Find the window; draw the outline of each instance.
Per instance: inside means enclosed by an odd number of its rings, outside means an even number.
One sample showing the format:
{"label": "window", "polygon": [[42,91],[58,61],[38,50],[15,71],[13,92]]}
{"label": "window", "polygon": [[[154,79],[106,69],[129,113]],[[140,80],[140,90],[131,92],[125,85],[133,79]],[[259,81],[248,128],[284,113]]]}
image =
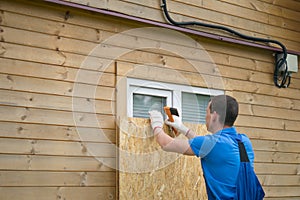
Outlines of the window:
{"label": "window", "polygon": [[128,90],[127,97],[127,113],[129,117],[149,118],[148,111],[152,110],[156,110],[160,111],[164,114],[163,106],[176,107],[181,114],[182,122],[201,123],[205,123],[206,108],[210,97],[215,95],[224,94],[223,91],[204,88],[195,87],[183,85],[166,83],[144,80],[128,78],[127,81],[127,86]]}
{"label": "window", "polygon": [[157,110],[163,113],[163,107],[166,106],[166,102],[167,98],[165,97],[158,96],[154,96],[142,94],[138,94],[134,93],[133,96],[133,117],[147,118],[148,116],[148,111],[153,110]]}
{"label": "window", "polygon": [[201,123],[201,124],[205,123],[206,112],[206,108],[208,104],[210,97],[209,95],[205,95],[199,94],[189,93],[183,92],[182,95],[182,121],[194,123]]}
{"label": "window", "polygon": [[153,110],[157,110],[163,113],[163,106],[172,106],[172,91],[164,88],[163,86],[156,82],[146,81],[141,80],[137,79],[128,79],[128,86],[129,90],[127,99],[128,101],[128,116],[130,117],[149,118],[148,111]]}

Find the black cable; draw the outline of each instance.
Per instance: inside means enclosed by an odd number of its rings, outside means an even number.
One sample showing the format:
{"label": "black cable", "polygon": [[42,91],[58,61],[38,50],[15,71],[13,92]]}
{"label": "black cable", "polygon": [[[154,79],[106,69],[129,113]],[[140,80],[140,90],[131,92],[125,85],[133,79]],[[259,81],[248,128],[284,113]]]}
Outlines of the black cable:
{"label": "black cable", "polygon": [[[275,65],[274,74],[274,83],[277,87],[282,88],[286,88],[289,86],[291,79],[290,73],[288,72],[288,68],[286,60],[287,58],[287,50],[285,46],[280,42],[276,40],[267,39],[249,36],[238,32],[234,30],[227,27],[216,25],[199,22],[194,21],[188,22],[177,22],[171,18],[167,9],[166,0],[162,0],[162,4],[161,6],[163,10],[165,16],[168,21],[172,24],[177,26],[181,26],[196,25],[211,28],[222,30],[228,32],[232,34],[240,37],[247,40],[252,40],[252,41],[268,43],[273,43],[278,45],[282,48],[283,56],[282,58],[278,59],[277,60]],[[280,69],[284,67],[284,70]],[[279,79],[281,78],[282,80]]]}

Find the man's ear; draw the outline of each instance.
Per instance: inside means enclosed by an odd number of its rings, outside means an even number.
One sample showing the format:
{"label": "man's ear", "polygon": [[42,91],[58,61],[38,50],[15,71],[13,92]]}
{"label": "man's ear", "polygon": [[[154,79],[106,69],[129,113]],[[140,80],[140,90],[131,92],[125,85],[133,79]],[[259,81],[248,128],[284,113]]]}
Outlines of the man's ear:
{"label": "man's ear", "polygon": [[217,111],[214,111],[211,116],[212,120],[212,121],[217,122],[215,121],[219,120],[219,115],[215,112]]}

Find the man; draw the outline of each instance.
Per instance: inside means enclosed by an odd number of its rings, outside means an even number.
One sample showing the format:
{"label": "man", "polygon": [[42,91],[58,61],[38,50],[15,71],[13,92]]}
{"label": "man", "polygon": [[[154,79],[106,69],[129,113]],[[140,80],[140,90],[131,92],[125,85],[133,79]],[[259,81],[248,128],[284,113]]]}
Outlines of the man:
{"label": "man", "polygon": [[[195,155],[201,158],[201,163],[206,184],[208,199],[218,199],[222,200],[231,199],[236,199],[236,186],[240,165],[240,160],[239,147],[237,142],[238,134],[236,130],[233,126],[238,114],[238,103],[233,97],[226,95],[220,95],[212,98],[209,103],[206,110],[206,124],[207,130],[213,134],[202,136],[197,136],[194,132],[183,125],[178,117],[174,116],[175,122],[165,121],[166,124],[176,129],[182,134],[186,136],[188,140],[173,138],[166,134],[163,130],[163,118],[161,113],[157,111],[149,111],[153,131],[157,141],[163,150],[172,152],[181,153],[187,155]],[[241,134],[241,138],[246,150],[251,165],[253,168],[254,155],[251,143],[249,139],[246,135]]]}

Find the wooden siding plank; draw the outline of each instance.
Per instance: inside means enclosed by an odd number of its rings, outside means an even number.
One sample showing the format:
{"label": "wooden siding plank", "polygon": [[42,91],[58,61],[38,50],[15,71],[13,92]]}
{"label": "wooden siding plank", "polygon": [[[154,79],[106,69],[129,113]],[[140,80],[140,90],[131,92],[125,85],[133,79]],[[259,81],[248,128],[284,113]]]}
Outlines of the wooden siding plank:
{"label": "wooden siding plank", "polygon": [[288,130],[295,131],[299,131],[300,129],[300,123],[296,121],[291,121],[287,120],[286,122],[285,120],[285,129]]}
{"label": "wooden siding plank", "polygon": [[[55,50],[61,52],[70,52],[78,54],[83,54],[87,55],[92,52],[101,41],[99,41],[99,43],[94,43],[87,41],[80,40],[67,38],[60,36],[52,35],[48,35],[44,33],[31,32],[7,27],[3,27],[2,29],[1,36],[5,42],[11,43],[15,43],[20,44],[26,46],[34,46],[34,47],[50,49]],[[23,35],[23,37],[18,37],[19,35]]]}
{"label": "wooden siding plank", "polygon": [[300,169],[300,166],[297,164],[287,164],[269,163],[255,163],[255,172],[258,174],[263,175],[270,174],[287,175],[297,175]]}
{"label": "wooden siding plank", "polygon": [[266,196],[271,197],[278,198],[283,197],[285,199],[289,199],[290,197],[294,197],[299,198],[300,195],[299,186],[289,186],[285,187],[275,186],[264,186],[264,191],[265,189]]}
{"label": "wooden siding plank", "polygon": [[143,16],[143,18],[151,19],[156,21],[160,21],[162,16],[161,10],[156,8],[157,9],[153,9],[148,7],[144,5],[131,4],[121,1],[110,1],[104,2],[85,0],[74,0],[70,1],[73,2],[81,4],[88,5],[92,7],[101,8],[111,10],[118,12],[124,13],[126,10],[126,14],[139,17]]}
{"label": "wooden siding plank", "polygon": [[[295,121],[299,121],[300,119],[300,111],[292,108],[292,109],[275,108],[264,106],[258,106],[254,105],[252,106],[254,115],[261,116],[271,117],[285,119]],[[267,114],[263,114],[263,108],[265,113],[269,113],[266,115]]]}
{"label": "wooden siding plank", "polygon": [[[283,97],[293,99],[299,99],[297,91],[298,89],[294,89],[290,88],[287,90],[280,90],[279,92],[278,88],[273,85],[269,85],[246,81],[237,80],[231,79],[224,79],[225,84],[225,88],[227,88],[227,90],[231,90],[241,92],[245,92],[263,95],[266,95],[278,97]],[[297,88],[297,86],[294,86],[294,88]],[[291,85],[293,84],[292,82]]]}
{"label": "wooden siding plank", "polygon": [[[242,58],[251,59],[252,62],[257,65],[258,63],[255,62],[262,61],[268,62],[270,63],[274,62],[274,57],[272,54],[273,52],[251,47],[247,48],[247,51],[245,51],[245,46],[232,44],[228,44],[226,45],[220,41],[216,41],[204,42],[208,40],[203,40],[200,38],[198,38],[197,41],[204,41],[200,44],[206,49],[216,53],[215,54],[216,56],[212,56],[214,60],[218,58],[215,58],[219,54],[225,54],[228,60],[226,61],[230,61],[232,55],[234,57],[232,58],[239,57],[237,58]],[[248,63],[249,62],[245,63],[248,64]],[[250,51],[251,53],[248,52]]]}
{"label": "wooden siding plank", "polygon": [[115,188],[113,187],[64,187],[60,189],[61,196],[62,199],[68,199],[73,200],[71,199],[86,200],[90,200],[109,199],[107,200],[117,199],[116,194]]}
{"label": "wooden siding plank", "polygon": [[111,199],[116,199],[115,192],[115,187],[0,187],[0,196],[1,200],[9,200],[13,199],[24,200],[45,200],[62,199],[69,200],[74,199],[79,200],[83,200],[90,199],[88,200]]}
{"label": "wooden siding plank", "polygon": [[106,143],[84,142],[72,142],[58,141],[36,140],[16,139],[0,138],[1,147],[0,147],[2,154],[13,154],[36,155],[49,155],[56,156],[54,155],[64,156],[85,156],[94,157],[92,156],[99,157],[116,157],[116,148],[115,144]]}
{"label": "wooden siding plank", "polygon": [[[3,57],[16,59],[20,60],[24,60],[43,63],[49,63],[57,65],[63,65],[65,62],[66,58],[65,54],[55,50],[50,50],[38,48],[33,48],[28,46],[24,46],[12,44],[1,42],[0,44],[1,50],[1,54]],[[28,52],[25,55],[24,52]]]}
{"label": "wooden siding plank", "polygon": [[[2,154],[0,157],[0,170],[7,170],[11,171],[16,170],[21,170],[26,171],[24,170],[43,171],[87,171],[85,172],[94,171],[113,171],[115,170],[109,167],[110,166],[116,166],[116,158],[110,158],[80,157],[76,157],[54,156],[50,156],[28,155],[6,155]],[[107,167],[106,165],[108,162],[108,165]]]}
{"label": "wooden siding plank", "polygon": [[249,127],[264,128],[275,129],[284,130],[284,124],[283,120],[278,119],[268,118],[268,122],[266,125],[266,118],[262,117],[248,116],[243,115],[239,115],[235,124],[238,126]]}
{"label": "wooden siding plank", "polygon": [[[287,0],[283,2],[279,1],[267,0],[263,0],[259,1],[255,0],[248,1],[232,0],[234,1],[228,0],[221,0],[221,1],[236,5],[242,7],[248,8],[254,10],[255,10],[280,17],[284,17],[289,18],[293,20],[298,20],[292,17],[291,17],[295,11],[300,11],[299,6],[300,6],[299,2],[291,0]],[[285,13],[290,13],[289,15],[285,15]]]}
{"label": "wooden siding plank", "polygon": [[116,143],[116,131],[113,129],[105,129],[85,127],[80,127],[56,125],[38,124],[30,124],[15,122],[0,122],[0,137],[10,138],[29,139],[45,139],[49,140],[72,141],[95,142],[107,142]]}
{"label": "wooden siding plank", "polygon": [[[84,69],[77,69],[60,66],[56,66],[52,65],[37,63],[31,63],[22,61],[18,61],[9,59],[1,59],[0,69],[0,73],[7,74],[35,77],[48,79],[55,80],[59,80],[69,82],[83,83],[95,85],[100,85],[114,87],[115,83],[115,78],[113,73],[109,73],[97,71],[88,70]],[[84,77],[83,81],[77,77],[79,73]]]}
{"label": "wooden siding plank", "polygon": [[[94,56],[80,55],[66,52],[62,52],[59,50],[52,50],[41,48],[32,47],[0,42],[0,48],[1,48],[0,52],[3,57],[12,59],[17,60],[28,61],[36,63],[42,63],[55,65],[62,66],[69,66],[86,69],[91,69],[99,71],[109,70],[114,66],[109,63],[113,60],[111,59],[103,58]],[[25,51],[28,54],[24,54]],[[88,53],[90,52],[85,52]]]}
{"label": "wooden siding plank", "polygon": [[[42,79],[38,78],[17,76],[4,74],[0,74],[0,88],[4,89],[22,91],[27,91],[29,92],[40,93],[58,95],[67,96],[80,97],[92,99],[114,100],[115,96],[114,95],[114,88],[110,87],[100,86],[96,86],[84,84],[79,84],[81,83],[76,84],[68,82],[59,81]],[[73,89],[75,85],[77,87],[76,94],[73,94]],[[95,94],[93,91],[95,88]]]}
{"label": "wooden siding plank", "polygon": [[[299,2],[294,2],[288,6],[290,6],[289,8],[291,9],[285,9],[285,7],[284,6],[280,6],[276,3],[270,2],[270,4],[262,3],[265,9],[263,10],[272,14],[273,13],[279,13],[280,16],[284,18],[288,18],[296,21],[300,21],[299,18],[299,12],[295,11],[292,5],[297,6],[294,8],[298,9],[300,5]],[[292,1],[288,0],[287,2],[291,2]],[[279,12],[274,12],[276,10]],[[286,5],[287,6],[289,4],[286,4]],[[263,1],[265,0],[261,0]],[[274,6],[275,5],[277,6]]]}
{"label": "wooden siding plank", "polygon": [[53,172],[31,171],[18,171],[17,173],[13,171],[0,171],[0,174],[2,178],[0,181],[0,186],[4,187],[13,186],[46,186],[44,187],[51,186],[87,186],[115,186],[115,172]]}
{"label": "wooden siding plank", "polygon": [[299,110],[300,106],[300,101],[296,99],[281,97],[272,96],[260,94],[243,92],[237,91],[233,91],[232,93],[239,101],[241,103],[256,105],[266,106],[289,109],[298,110]]}
{"label": "wooden siding plank", "polygon": [[28,123],[49,124],[60,125],[73,126],[75,125],[81,127],[85,127],[106,128],[115,129],[115,120],[114,116],[108,115],[92,114],[88,113],[74,112],[70,112],[51,110],[44,110],[32,108],[11,107],[9,106],[0,106],[0,113],[7,113],[4,115],[2,114],[0,118],[1,122],[2,121],[23,122]]}
{"label": "wooden siding plank", "polygon": [[284,29],[285,28],[292,30],[296,29],[295,28],[295,27],[299,27],[299,22],[294,20],[296,19],[294,18],[291,20],[289,20],[285,18],[269,15],[268,18],[268,23],[271,25],[279,27]]}
{"label": "wooden siding plank", "polygon": [[39,94],[35,93],[14,91],[8,90],[4,90],[0,89],[1,96],[0,97],[0,105],[6,105],[22,107],[48,109],[68,111],[83,112],[101,114],[115,115],[114,107],[115,109],[115,102],[104,100],[98,100],[87,98],[82,98],[74,97],[74,98],[66,96],[61,96],[45,94]]}
{"label": "wooden siding plank", "polygon": [[290,200],[296,200],[300,197],[295,197],[287,196],[289,197],[285,196],[287,197],[277,197],[271,198],[273,197],[267,197],[263,199],[268,200],[286,200],[288,198]]}
{"label": "wooden siding plank", "polygon": [[300,152],[300,147],[299,142],[290,142],[276,141],[260,140],[252,139],[251,141],[254,149],[257,150],[263,151],[282,152],[292,153],[296,153]]}
{"label": "wooden siding plank", "polygon": [[291,185],[295,186],[299,186],[300,184],[300,180],[298,175],[258,175],[258,176],[261,181],[262,185],[275,186],[279,187],[280,186],[291,186]]}
{"label": "wooden siding plank", "polygon": [[299,164],[300,162],[300,160],[299,153],[291,153],[273,152],[259,151],[255,151],[255,158],[256,162],[265,163],[271,163],[290,164]]}
{"label": "wooden siding plank", "polygon": [[[247,114],[251,115],[256,116],[271,118],[283,119],[287,120],[298,121],[300,120],[300,111],[298,110],[291,110],[293,109],[287,110],[287,109],[264,106],[250,105],[241,104],[241,114]],[[249,113],[243,111],[244,107],[248,107],[249,111]]]}
{"label": "wooden siding plank", "polygon": [[25,200],[29,199],[34,200],[51,200],[56,199],[59,195],[57,194],[59,190],[59,187],[0,187],[0,198],[3,200],[10,200],[12,199]]}
{"label": "wooden siding plank", "polygon": [[261,0],[261,1],[269,3],[275,5],[279,7],[283,7],[288,9],[300,12],[300,2],[296,0],[291,0],[281,1],[265,0]]}
{"label": "wooden siding plank", "polygon": [[257,139],[266,140],[279,141],[283,141],[300,142],[299,133],[298,131],[278,130],[267,129],[267,127],[263,128],[247,127],[245,127],[237,126],[239,132],[244,133],[246,133],[250,138]]}

